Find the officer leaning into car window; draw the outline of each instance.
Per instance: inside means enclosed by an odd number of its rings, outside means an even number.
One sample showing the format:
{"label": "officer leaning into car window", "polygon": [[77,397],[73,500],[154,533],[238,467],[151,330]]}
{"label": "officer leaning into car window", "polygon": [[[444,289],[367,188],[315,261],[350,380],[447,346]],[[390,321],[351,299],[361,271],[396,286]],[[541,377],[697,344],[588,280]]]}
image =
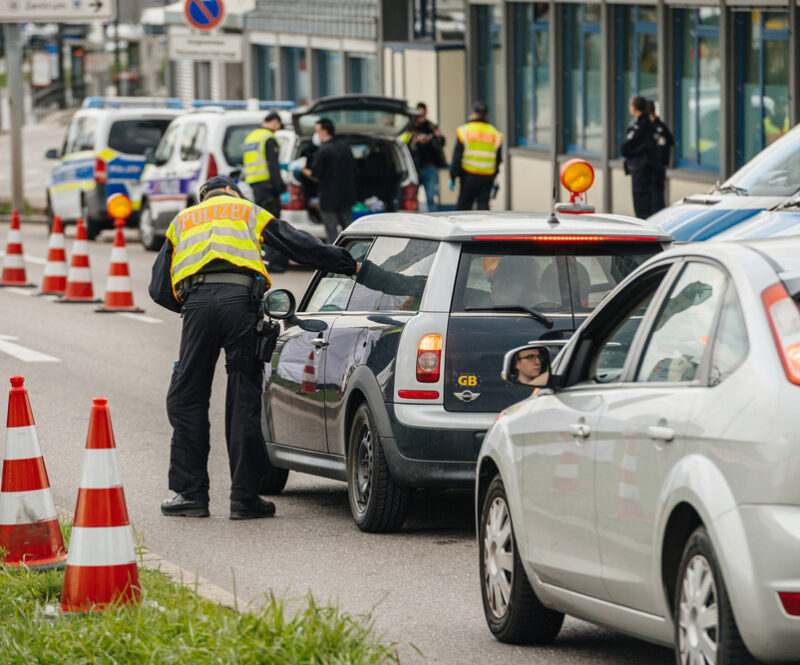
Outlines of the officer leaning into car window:
{"label": "officer leaning into car window", "polygon": [[666,170],[670,166],[671,150],[675,143],[673,135],[667,126],[656,113],[655,104],[652,100],[647,100],[647,114],[652,126],[656,157],[652,171],[651,196],[650,215],[654,214],[665,207],[665,193]]}
{"label": "officer leaning into car window", "polygon": [[641,96],[635,96],[630,101],[630,113],[634,118],[634,122],[628,129],[625,139],[621,145],[620,152],[625,159],[624,164],[625,174],[631,174],[634,209],[637,217],[644,219],[650,216],[652,204],[653,166],[657,159],[656,149],[651,122],[647,114],[647,100]]}
{"label": "officer leaning into car window", "polygon": [[[154,263],[149,295],[160,305],[181,313],[183,320],[179,360],[175,364],[167,397],[167,413],[173,430],[169,471],[169,488],[177,494],[160,505],[163,515],[208,517],[209,483],[207,468],[209,449],[209,403],[214,370],[221,347],[225,349],[227,376],[225,431],[231,474],[230,519],[271,517],[275,511],[274,505],[258,496],[267,456],[261,428],[263,362],[272,350],[257,354],[262,318],[259,304],[271,280],[259,255],[263,244],[279,250],[299,263],[338,274],[354,275],[361,267],[344,248],[328,245],[272,216],[269,212],[245,199],[233,179],[217,175],[200,188],[200,203],[181,211],[172,221],[167,232],[167,239]],[[272,344],[278,331],[273,330]]]}
{"label": "officer leaning into car window", "polygon": [[471,210],[477,201],[477,210],[488,210],[493,191],[495,180],[501,160],[501,150],[503,134],[488,122],[489,108],[484,102],[476,102],[473,106],[467,123],[457,128],[457,138],[450,170],[450,189],[454,188],[454,180],[460,177],[460,187],[456,210]]}

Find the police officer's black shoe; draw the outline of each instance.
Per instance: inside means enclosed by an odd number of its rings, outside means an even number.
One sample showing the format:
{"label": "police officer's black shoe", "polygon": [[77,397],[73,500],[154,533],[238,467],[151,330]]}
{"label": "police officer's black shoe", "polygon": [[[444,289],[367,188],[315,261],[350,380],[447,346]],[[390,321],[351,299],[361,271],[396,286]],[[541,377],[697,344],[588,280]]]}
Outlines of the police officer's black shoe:
{"label": "police officer's black shoe", "polygon": [[275,505],[271,502],[258,497],[244,501],[237,501],[231,500],[230,505],[230,519],[234,520],[272,517],[275,513]]}
{"label": "police officer's black shoe", "polygon": [[164,515],[173,516],[196,517],[209,517],[208,503],[186,499],[181,494],[177,494],[171,499],[166,500],[161,503],[161,511]]}

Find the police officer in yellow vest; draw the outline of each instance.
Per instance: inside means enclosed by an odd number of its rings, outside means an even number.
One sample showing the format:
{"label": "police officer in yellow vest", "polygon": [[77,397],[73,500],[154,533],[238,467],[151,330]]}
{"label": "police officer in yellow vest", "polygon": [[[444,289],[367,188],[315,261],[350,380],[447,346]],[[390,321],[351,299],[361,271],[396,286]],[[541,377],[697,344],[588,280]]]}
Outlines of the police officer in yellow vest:
{"label": "police officer in yellow vest", "polygon": [[275,132],[283,127],[279,114],[273,111],[265,116],[262,127],[251,131],[245,139],[245,147],[243,159],[243,170],[244,180],[251,186],[255,203],[277,218],[281,214],[281,195],[285,189],[280,175],[279,154],[279,146]]}
{"label": "police officer in yellow vest", "polygon": [[460,178],[460,188],[457,206],[457,210],[471,210],[476,201],[478,210],[488,210],[494,182],[501,159],[502,133],[488,122],[489,108],[482,102],[477,102],[472,107],[469,122],[457,128],[457,140],[450,169],[451,189],[456,178]]}
{"label": "police officer in yellow vest", "polygon": [[776,109],[774,114],[766,113],[763,121],[763,125],[766,144],[769,145],[789,131],[790,127],[790,121],[788,113],[788,107],[785,101],[779,101],[776,105]]}
{"label": "police officer in yellow vest", "polygon": [[267,460],[261,425],[263,361],[256,357],[258,338],[257,323],[262,320],[260,301],[271,281],[259,254],[263,245],[274,247],[299,262],[329,273],[352,275],[361,267],[342,247],[330,246],[276,218],[267,211],[245,199],[233,179],[220,175],[207,181],[200,189],[200,203],[182,211],[171,221],[165,242],[154,264],[149,293],[157,303],[181,314],[183,320],[179,359],[175,364],[167,397],[167,413],[173,430],[169,471],[169,488],[177,494],[160,505],[163,515],[208,517],[209,483],[207,468],[209,449],[209,403],[214,370],[221,348],[225,349],[227,380],[225,430],[231,472],[230,519],[271,517],[275,511],[275,505],[258,497]]}

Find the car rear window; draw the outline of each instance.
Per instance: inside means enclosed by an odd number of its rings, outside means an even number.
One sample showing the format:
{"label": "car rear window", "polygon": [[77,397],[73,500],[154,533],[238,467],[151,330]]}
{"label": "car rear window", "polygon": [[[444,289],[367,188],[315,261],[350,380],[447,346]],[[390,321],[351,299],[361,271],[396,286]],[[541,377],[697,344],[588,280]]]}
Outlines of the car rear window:
{"label": "car rear window", "polygon": [[257,123],[243,125],[232,125],[226,129],[223,141],[223,153],[228,164],[232,166],[238,166],[243,164],[243,159],[245,139],[250,132],[262,126]]}
{"label": "car rear window", "polygon": [[117,121],[112,124],[109,135],[108,144],[111,149],[127,154],[143,155],[148,148],[155,148],[171,121],[170,117],[162,119],[137,119]]}

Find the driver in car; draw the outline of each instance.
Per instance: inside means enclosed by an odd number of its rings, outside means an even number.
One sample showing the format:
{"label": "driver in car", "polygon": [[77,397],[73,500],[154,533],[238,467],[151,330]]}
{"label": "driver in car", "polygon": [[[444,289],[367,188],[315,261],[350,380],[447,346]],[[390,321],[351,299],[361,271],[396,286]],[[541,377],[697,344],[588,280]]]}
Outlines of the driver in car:
{"label": "driver in car", "polygon": [[528,385],[538,387],[545,386],[549,379],[549,355],[546,349],[542,348],[535,348],[521,350],[515,355],[514,366],[517,376],[517,382],[523,385]]}

